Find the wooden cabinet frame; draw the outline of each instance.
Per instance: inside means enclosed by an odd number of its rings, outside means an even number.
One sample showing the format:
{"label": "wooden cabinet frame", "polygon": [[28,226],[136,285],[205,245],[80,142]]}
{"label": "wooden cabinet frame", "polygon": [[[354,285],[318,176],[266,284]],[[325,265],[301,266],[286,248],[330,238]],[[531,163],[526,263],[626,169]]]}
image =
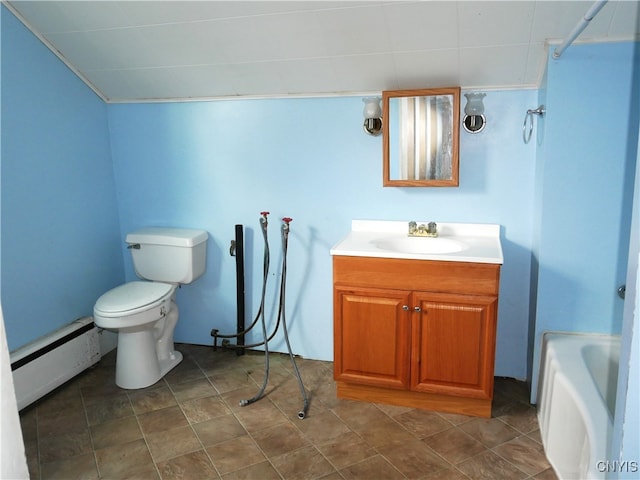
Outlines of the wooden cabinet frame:
{"label": "wooden cabinet frame", "polygon": [[500,265],[338,256],[334,256],[334,372],[339,397],[487,417],[491,415],[497,310]]}

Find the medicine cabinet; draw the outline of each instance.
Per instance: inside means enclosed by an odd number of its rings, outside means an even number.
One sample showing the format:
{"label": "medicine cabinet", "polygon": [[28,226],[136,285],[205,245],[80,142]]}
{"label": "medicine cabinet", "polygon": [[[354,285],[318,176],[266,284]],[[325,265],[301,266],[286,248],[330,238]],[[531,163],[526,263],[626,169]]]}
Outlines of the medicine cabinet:
{"label": "medicine cabinet", "polygon": [[402,187],[454,187],[459,185],[459,135],[460,113],[460,87],[450,87],[448,88],[383,91],[383,185]]}

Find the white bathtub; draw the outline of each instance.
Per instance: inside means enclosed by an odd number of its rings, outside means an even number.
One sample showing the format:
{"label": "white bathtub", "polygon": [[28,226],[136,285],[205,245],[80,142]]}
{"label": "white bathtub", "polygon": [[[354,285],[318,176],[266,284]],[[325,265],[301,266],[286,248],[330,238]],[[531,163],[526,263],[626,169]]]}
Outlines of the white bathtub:
{"label": "white bathtub", "polygon": [[620,343],[619,336],[561,333],[551,332],[544,335],[540,379],[538,394],[538,419],[546,456],[560,479],[604,479],[610,447],[616,398]]}

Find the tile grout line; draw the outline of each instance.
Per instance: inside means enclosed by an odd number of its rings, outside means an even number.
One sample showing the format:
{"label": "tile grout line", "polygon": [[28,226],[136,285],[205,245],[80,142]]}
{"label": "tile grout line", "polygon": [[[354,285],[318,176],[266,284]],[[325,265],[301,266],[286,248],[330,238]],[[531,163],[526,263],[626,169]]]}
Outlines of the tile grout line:
{"label": "tile grout line", "polygon": [[[358,464],[376,456],[379,455],[383,458],[401,475],[405,478],[407,477],[401,472],[379,452],[377,448],[370,446],[375,452],[375,455],[371,455],[371,456],[349,464],[339,468],[319,449],[317,444],[310,439],[303,431],[299,429],[295,423],[291,422],[296,428],[324,459],[328,464],[332,466],[337,474],[342,478],[344,478],[341,471],[345,469]],[[327,406],[327,410],[348,428],[349,432],[354,434],[361,440],[366,443],[365,439],[361,435],[346,424],[342,418],[333,411],[333,409]],[[310,406],[312,405],[312,397],[311,392],[307,392]],[[288,418],[289,418],[283,410],[277,405],[277,404],[273,404]],[[284,367],[292,378],[295,373]]]}
{"label": "tile grout line", "polygon": [[[144,442],[151,458],[154,468],[157,474],[159,479],[163,478],[162,476],[156,460],[153,454],[145,433],[142,427],[139,417],[140,414],[137,413],[129,395],[127,391],[127,397],[132,407],[136,421]],[[171,392],[173,397],[173,392],[169,386],[165,378],[164,377],[161,379]]]}
{"label": "tile grout line", "polygon": [[[395,418],[395,416],[389,414],[379,407],[378,404],[374,404],[375,407],[393,421],[400,427],[415,438],[418,441],[425,444],[425,447],[436,456],[444,461],[448,467],[459,471],[454,464],[450,462],[436,451],[431,448],[432,447],[425,442],[424,443],[424,439],[420,438],[415,434],[408,429]],[[444,430],[457,427],[453,423],[446,419],[447,418],[439,417],[442,418],[449,423],[450,427]],[[383,455],[385,454],[380,453],[381,456],[386,459],[389,463],[395,467],[395,464],[388,459]],[[442,469],[437,471],[444,471],[445,468]],[[438,433],[437,431],[434,435]]]}
{"label": "tile grout line", "polygon": [[[292,421],[289,415],[275,402],[266,394],[259,400],[264,400],[269,401],[271,405],[279,411],[287,421],[291,425],[299,432],[308,443],[308,444],[294,449],[281,455],[285,455],[299,451],[310,446],[328,463],[341,478],[344,478],[339,469],[319,450],[317,445],[301,430],[298,427],[296,423]],[[259,445],[252,434],[243,426],[247,433],[253,441],[256,446],[277,473],[284,479],[283,475],[263,449]],[[294,372],[282,364],[281,368],[285,370],[288,377],[297,381],[297,378],[294,378]],[[253,377],[250,376],[256,385],[259,386]],[[308,396],[310,406],[311,404],[311,396]],[[349,465],[354,465],[360,462],[355,462]],[[241,420],[236,417],[237,420],[242,424]],[[235,412],[231,409],[231,410],[235,417]],[[308,395],[310,392],[306,391]],[[353,433],[357,435],[354,431]]]}
{"label": "tile grout line", "polygon": [[[388,414],[387,416],[397,423],[401,427],[405,429],[408,433],[413,435],[417,440],[425,444],[426,447],[435,455],[439,458],[443,460],[450,468],[455,470],[459,472],[468,478],[468,476],[466,475],[457,468],[456,465],[449,461],[445,458],[438,452],[433,449],[428,443],[424,442],[425,439],[432,436],[437,434],[441,432],[436,432],[424,438],[420,438],[407,429],[404,425],[397,421],[395,417]],[[449,424],[449,428],[442,431],[448,430],[452,428],[458,428],[458,425],[452,424],[454,423],[438,414],[440,412],[434,412],[441,418]],[[376,407],[384,413],[387,414],[383,410],[379,408],[376,403]]]}
{"label": "tile grout line", "polygon": [[[215,386],[215,384],[202,368],[198,362],[194,359],[193,359],[199,369],[218,394],[231,413],[236,421],[241,425],[247,435],[252,441],[256,448],[261,452],[265,459],[272,467],[277,474],[284,480],[283,476],[260,446],[241,420],[227,400],[223,396],[222,392]],[[223,476],[205,448],[196,432],[194,431],[206,454],[221,479]],[[242,368],[245,372],[248,378],[253,382],[255,387],[261,388],[244,365]],[[226,472],[225,475],[237,472],[243,469],[260,463],[260,462],[245,466],[237,470]],[[267,398],[266,394],[256,401],[268,400],[272,404],[271,400]],[[223,441],[216,444],[217,445],[227,442]],[[193,428],[192,424],[189,425]]]}
{"label": "tile grout line", "polygon": [[[398,412],[386,411],[377,404],[372,405],[381,413],[417,441],[425,443],[426,448],[437,458],[441,459],[446,466],[439,470],[430,471],[430,474],[436,474],[440,475],[448,470],[464,478],[470,477],[457,467],[463,463],[488,452],[500,459],[524,476],[523,478],[531,479],[551,468],[540,464],[541,470],[532,475],[524,471],[513,462],[518,456],[506,455],[509,449],[505,449],[502,455],[495,450],[518,439],[523,440],[537,452],[542,447],[540,443],[535,437],[536,432],[540,429],[535,427],[537,418],[532,420],[530,411],[525,408],[518,408],[512,410],[512,406],[519,404],[531,407],[531,405],[519,399],[518,385],[511,386],[507,384],[503,391],[504,411],[501,411],[502,415],[494,417],[503,425],[512,429],[516,436],[492,446],[490,448],[477,438],[464,430],[460,427],[473,419],[473,417],[458,423],[456,418],[450,419],[438,414],[441,419],[445,421],[448,426],[444,431],[449,430],[453,428],[478,442],[486,449],[482,452],[468,457],[457,464],[450,462],[430,446],[424,440],[441,432],[436,432],[423,438],[400,422]],[[297,447],[280,455],[289,455],[309,447],[313,447],[313,456],[317,455],[318,463],[323,459],[337,473],[336,477],[345,478],[343,473],[345,469],[364,462],[376,456],[382,459],[404,478],[407,478],[386,455],[382,454],[380,448],[373,445],[366,441],[362,434],[355,431],[336,413],[336,403],[327,403],[326,399],[331,401],[331,389],[325,389],[326,383],[331,381],[327,373],[332,371],[330,367],[325,366],[324,362],[316,365],[312,360],[309,364],[302,363],[302,374],[308,365],[307,373],[313,385],[320,386],[321,391],[305,386],[306,391],[309,395],[310,405],[318,402],[320,412],[312,408],[312,417],[325,411],[336,417],[346,428],[350,432],[367,445],[373,455],[342,467],[340,471],[335,464],[320,450],[319,445],[329,444],[337,439],[338,435],[330,436],[331,432],[325,432],[317,438],[331,438],[326,441],[312,441],[313,436],[309,436],[314,430],[302,430],[299,425],[306,419],[297,419],[288,413],[288,400],[286,396],[279,395],[271,397],[272,389],[268,389],[260,402],[266,402],[277,410],[284,418],[282,425],[288,425],[295,429],[305,441],[305,445]],[[249,359],[239,362],[235,366],[228,364],[226,357],[215,358],[211,365],[208,358],[197,350],[192,349],[185,355],[196,368],[198,372],[212,389],[212,396],[217,396],[222,404],[228,409],[229,413],[242,428],[247,437],[265,459],[251,465],[257,465],[265,461],[281,479],[286,477],[276,466],[274,459],[281,457],[277,455],[269,457],[256,441],[255,433],[264,428],[260,428],[251,434],[238,415],[240,411],[235,406],[231,407],[230,400],[235,397],[227,395],[227,399],[223,396],[240,389],[235,386],[242,384],[242,378],[236,378],[234,371],[238,371],[238,375],[245,376],[252,386],[259,387],[257,379],[259,360]],[[223,477],[219,468],[214,462],[201,437],[197,432],[195,426],[200,422],[192,423],[187,416],[185,408],[186,402],[200,397],[195,390],[185,396],[185,401],[179,401],[178,396],[181,391],[187,392],[188,388],[175,390],[177,384],[190,382],[180,373],[173,378],[177,383],[163,377],[161,386],[166,388],[190,428],[190,433],[196,438],[198,447],[194,444],[196,450],[176,455],[163,461],[167,462],[185,455],[202,450],[206,459],[219,477]],[[90,422],[89,415],[97,415],[96,420],[102,419],[103,415],[108,420],[109,409],[102,411],[102,407],[89,413],[88,403],[93,397],[93,392],[89,391],[82,392],[82,383],[78,383],[70,393],[77,392],[80,396],[84,420],[88,432],[93,466],[99,477],[103,478],[98,462],[98,452],[95,448],[96,444],[100,439],[94,435]],[[46,437],[45,433],[52,434],[43,430],[43,414],[45,410],[37,406],[34,417],[36,437],[35,449],[38,473],[33,478],[45,479],[42,467],[42,439]],[[145,433],[142,427],[143,423],[141,417],[145,413],[139,413],[135,411],[133,398],[128,391],[125,391],[128,405],[131,409],[146,449],[151,458],[156,474],[161,480],[162,476],[159,464],[151,453],[151,449]],[[279,361],[272,363],[274,376],[269,379],[279,379],[283,384],[291,380],[296,381],[293,372]],[[214,380],[216,374],[212,371],[210,376],[207,372],[212,369],[225,375],[222,386],[228,387],[228,391],[222,392]],[[110,395],[110,392],[100,390],[100,385],[96,380],[90,385],[86,384],[86,388],[92,388],[94,383],[97,389],[95,393],[99,395],[104,394]],[[228,475],[242,470],[248,466],[244,465],[240,468],[224,473]],[[286,394],[293,394],[288,389],[290,385],[282,391]],[[506,420],[508,415],[517,427]],[[212,418],[217,418],[215,411],[211,410]],[[537,469],[538,465],[537,459],[532,465]],[[216,369],[215,364],[221,365],[220,370]],[[68,458],[79,457],[79,453]],[[191,374],[190,369],[182,372]],[[85,466],[89,469],[89,464],[85,461]],[[485,434],[490,434],[492,430],[488,430]],[[501,435],[497,435],[494,439],[499,439]],[[258,425],[267,424],[260,421]],[[202,394],[205,394],[204,384]],[[217,442],[214,444],[220,444],[225,442]],[[66,457],[59,461],[66,461]],[[380,438],[384,442],[386,438]],[[194,399],[190,397],[195,394]],[[530,464],[526,463],[525,468]]]}
{"label": "tile grout line", "polygon": [[[309,443],[318,453],[334,470],[341,478],[345,478],[340,472],[340,470],[334,464],[318,447],[315,442],[314,442],[293,422],[291,420],[288,415],[284,412],[280,406],[273,402],[271,402],[287,419],[296,429]],[[312,397],[309,392],[307,392],[310,406],[312,403],[311,401]],[[303,446],[293,450],[290,453],[300,450],[308,446]],[[339,419],[339,417],[329,409],[328,410]],[[289,372],[290,376],[294,376],[292,372]],[[304,419],[299,420],[304,422]],[[354,431],[353,433],[357,435]],[[348,430],[352,431],[351,429]]]}
{"label": "tile grout line", "polygon": [[[493,449],[503,445],[504,445],[513,441],[514,440],[524,437],[529,438],[527,434],[521,434],[514,438],[506,441],[496,446],[491,448],[490,451],[496,455],[504,460],[518,470],[527,476],[526,478],[532,477],[539,474],[548,469],[543,467],[543,469],[532,474],[525,472],[506,457]],[[532,438],[531,440],[535,442]]]}
{"label": "tile grout line", "polygon": [[[222,478],[222,475],[218,468],[214,462],[202,441],[200,437],[196,431],[193,426],[194,424],[190,421],[183,408],[182,404],[175,395],[175,393],[171,387],[171,385],[166,382],[181,412],[187,421],[192,432],[197,439],[200,445],[202,450],[211,464],[211,465],[220,479]],[[217,393],[219,396],[220,394],[215,385],[211,382],[210,378],[206,376],[206,374],[195,361],[194,362],[207,381]],[[160,473],[159,468],[157,468],[159,472],[159,476],[162,480],[163,477]]]}
{"label": "tile grout line", "polygon": [[82,390],[81,386],[78,390],[81,399],[83,411],[91,444],[91,451],[98,478],[102,478],[99,467],[98,462],[96,451],[95,444],[87,410],[87,407]]}
{"label": "tile grout line", "polygon": [[41,441],[40,442],[41,437],[40,432],[39,405],[36,405],[36,410],[35,414],[36,418],[36,435],[37,455],[38,477],[41,480],[43,480],[42,476]]}
{"label": "tile grout line", "polygon": [[[227,407],[235,419],[242,427],[255,446],[264,457],[265,461],[267,461],[282,480],[284,480],[284,476],[280,472],[270,458],[258,443],[252,434],[247,428],[240,418],[238,418],[236,412],[225,398],[220,394],[222,400],[227,406]],[[244,367],[242,367],[248,377],[254,384],[257,389],[261,388],[261,384],[260,386],[251,375],[251,372]],[[262,462],[259,462],[248,465],[236,470],[228,472],[225,475],[238,472],[246,468],[256,465]],[[273,404],[266,393],[256,401],[268,401]]]}

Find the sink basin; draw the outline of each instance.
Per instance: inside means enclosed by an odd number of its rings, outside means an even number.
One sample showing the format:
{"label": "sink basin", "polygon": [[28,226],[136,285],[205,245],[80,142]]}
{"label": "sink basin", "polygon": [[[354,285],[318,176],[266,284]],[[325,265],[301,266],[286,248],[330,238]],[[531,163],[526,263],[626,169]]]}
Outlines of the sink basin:
{"label": "sink basin", "polygon": [[330,252],[332,256],[353,256],[402,259],[424,261],[441,261],[503,264],[503,258],[500,240],[500,225],[488,224],[470,224],[438,222],[438,237],[408,237],[407,232],[407,221],[353,220],[351,230],[348,235],[332,247]]}
{"label": "sink basin", "polygon": [[402,253],[423,254],[443,254],[460,252],[468,247],[462,242],[457,240],[439,237],[399,237],[395,238],[389,238],[374,240],[371,242],[380,249]]}

